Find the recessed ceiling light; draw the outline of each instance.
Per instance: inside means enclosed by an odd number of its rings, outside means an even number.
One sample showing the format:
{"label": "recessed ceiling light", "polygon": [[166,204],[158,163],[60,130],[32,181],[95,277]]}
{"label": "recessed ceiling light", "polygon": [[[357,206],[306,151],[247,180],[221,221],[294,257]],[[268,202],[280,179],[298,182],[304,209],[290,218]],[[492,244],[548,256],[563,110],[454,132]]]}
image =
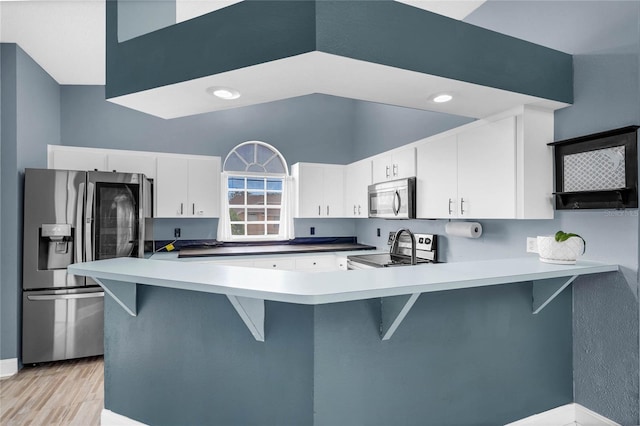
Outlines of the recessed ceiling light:
{"label": "recessed ceiling light", "polygon": [[454,97],[450,94],[444,93],[440,94],[439,94],[432,97],[432,101],[436,103],[443,103],[451,101],[453,98]]}
{"label": "recessed ceiling light", "polygon": [[240,97],[240,93],[236,90],[230,88],[220,87],[210,87],[205,90],[211,95],[225,100],[231,100],[236,99]]}

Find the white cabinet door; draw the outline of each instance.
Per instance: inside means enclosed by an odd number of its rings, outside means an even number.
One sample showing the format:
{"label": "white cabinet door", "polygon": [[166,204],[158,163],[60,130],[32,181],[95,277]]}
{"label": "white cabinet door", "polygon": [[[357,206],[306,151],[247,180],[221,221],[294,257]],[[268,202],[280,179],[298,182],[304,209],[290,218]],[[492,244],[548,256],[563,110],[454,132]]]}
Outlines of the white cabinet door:
{"label": "white cabinet door", "polygon": [[345,196],[344,211],[346,217],[351,217],[364,218],[368,217],[368,186],[372,183],[371,176],[371,162],[367,160],[363,160],[346,166],[345,173]]}
{"label": "white cabinet door", "polygon": [[457,217],[457,187],[458,175],[457,152],[457,138],[455,134],[441,139],[430,141],[417,148],[417,181],[416,185],[417,217],[432,219]]}
{"label": "white cabinet door", "polygon": [[343,217],[344,211],[344,166],[312,163],[297,163],[292,166],[292,173],[295,179],[296,197],[296,217],[301,218],[332,217]]}
{"label": "white cabinet door", "polygon": [[188,203],[187,210],[187,215],[198,217],[219,217],[220,211],[220,158],[214,157],[215,158],[192,159],[188,159],[188,191],[187,195]]}
{"label": "white cabinet door", "polygon": [[390,153],[376,157],[372,160],[372,172],[373,182],[376,183],[416,176],[416,155],[415,148],[411,147],[394,151]]}
{"label": "white cabinet door", "polygon": [[189,181],[188,176],[188,160],[184,158],[168,156],[160,156],[157,160],[157,172],[154,186],[155,190],[155,217],[183,217],[187,215],[188,205],[187,190]]}
{"label": "white cabinet door", "polygon": [[49,160],[50,168],[63,170],[100,171],[107,171],[107,154],[99,150],[80,149],[52,149],[48,154],[53,157]]}
{"label": "white cabinet door", "polygon": [[316,272],[337,270],[335,256],[333,255],[318,255],[316,256],[294,256],[295,262],[295,270],[299,271]]}
{"label": "white cabinet door", "polygon": [[295,263],[294,259],[290,258],[273,258],[268,260],[258,260],[254,261],[253,266],[257,268],[273,269],[280,270],[295,270]]}
{"label": "white cabinet door", "polygon": [[401,179],[416,176],[416,152],[414,147],[410,148],[394,151],[392,157],[391,171],[392,173],[392,179]]}
{"label": "white cabinet door", "polygon": [[292,168],[294,176],[297,196],[296,217],[306,218],[321,217],[322,213],[324,190],[324,169],[321,164],[297,163]]}
{"label": "white cabinet door", "polygon": [[323,199],[322,214],[326,217],[344,217],[344,166],[328,165],[324,167],[323,176]]}
{"label": "white cabinet door", "polygon": [[516,126],[515,117],[509,117],[459,134],[458,139],[458,209],[459,217],[482,219],[483,218],[516,218]]}
{"label": "white cabinet door", "polygon": [[133,173],[143,173],[148,179],[156,179],[156,157],[153,153],[149,153],[149,155],[129,154],[123,152],[121,153],[108,153],[107,158],[107,169],[110,171]]}
{"label": "white cabinet door", "polygon": [[393,160],[391,154],[381,155],[383,156],[375,157],[372,161],[372,177],[374,183],[384,182],[392,179],[392,174],[391,165]]}
{"label": "white cabinet door", "polygon": [[184,156],[162,155],[157,158],[157,175],[154,187],[156,188],[156,217],[218,217],[220,212],[219,204],[220,196],[220,157],[189,158]]}

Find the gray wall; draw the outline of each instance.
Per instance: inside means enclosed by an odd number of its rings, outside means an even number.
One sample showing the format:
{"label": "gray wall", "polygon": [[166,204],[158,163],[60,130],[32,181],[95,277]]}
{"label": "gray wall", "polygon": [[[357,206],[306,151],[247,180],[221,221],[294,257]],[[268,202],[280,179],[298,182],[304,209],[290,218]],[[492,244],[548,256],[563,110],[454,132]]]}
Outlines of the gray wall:
{"label": "gray wall", "polygon": [[148,0],[117,0],[118,6],[118,19],[117,23],[118,35],[118,41],[120,42],[175,24],[176,22],[176,5],[175,0],[152,1]]}
{"label": "gray wall", "polygon": [[60,89],[58,84],[18,46],[14,44],[2,44],[2,160],[2,240],[5,248],[2,252],[2,280],[0,284],[2,335],[0,339],[0,359],[19,358],[20,322],[20,299],[22,268],[22,227],[23,181],[24,167],[46,167],[46,144],[60,144]]}

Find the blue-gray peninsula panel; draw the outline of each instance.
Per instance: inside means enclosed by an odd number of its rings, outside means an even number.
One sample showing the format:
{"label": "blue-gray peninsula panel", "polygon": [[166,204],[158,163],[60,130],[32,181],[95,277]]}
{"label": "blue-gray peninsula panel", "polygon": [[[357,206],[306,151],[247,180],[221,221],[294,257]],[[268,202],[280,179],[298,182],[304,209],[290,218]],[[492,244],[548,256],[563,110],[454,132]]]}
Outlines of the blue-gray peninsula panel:
{"label": "blue-gray peninsula panel", "polygon": [[382,341],[379,336],[379,298],[314,306],[266,301],[266,341],[255,341],[224,295],[139,285],[138,317],[131,317],[110,298],[105,298],[105,409],[151,425],[199,424],[204,425],[319,425],[473,425],[504,424],[572,401],[571,290],[565,291],[540,315],[531,315],[531,283],[525,283],[422,294],[392,340]]}

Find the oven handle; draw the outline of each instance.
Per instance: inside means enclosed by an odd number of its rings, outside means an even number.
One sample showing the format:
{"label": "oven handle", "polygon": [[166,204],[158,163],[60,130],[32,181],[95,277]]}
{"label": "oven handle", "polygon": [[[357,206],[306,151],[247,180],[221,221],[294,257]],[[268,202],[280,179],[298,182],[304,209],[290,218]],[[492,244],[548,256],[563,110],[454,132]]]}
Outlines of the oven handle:
{"label": "oven handle", "polygon": [[373,269],[377,267],[369,265],[363,263],[351,260],[352,259],[347,259],[347,270],[354,270],[369,269]]}

